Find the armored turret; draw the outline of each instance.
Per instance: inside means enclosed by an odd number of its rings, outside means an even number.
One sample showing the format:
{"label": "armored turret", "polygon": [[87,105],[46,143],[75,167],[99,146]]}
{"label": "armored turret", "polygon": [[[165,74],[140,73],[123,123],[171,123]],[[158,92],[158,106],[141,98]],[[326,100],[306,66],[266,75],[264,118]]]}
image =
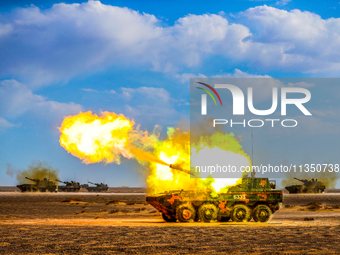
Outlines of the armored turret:
{"label": "armored turret", "polygon": [[49,179],[45,178],[43,180],[37,179],[33,179],[28,177],[24,177],[27,179],[31,181],[35,182],[35,184],[25,184],[17,185],[18,188],[23,192],[34,192],[38,191],[43,192],[55,192],[57,191],[57,187],[54,182],[50,181]]}
{"label": "armored turret", "polygon": [[79,191],[81,187],[79,183],[80,182],[72,182],[74,181],[68,182],[67,181],[65,182],[58,179],[55,180],[57,181],[65,184],[67,185],[58,186],[58,191],[63,192],[72,192]]}
{"label": "armored turret", "polygon": [[38,183],[40,180],[38,179],[32,179],[28,177],[24,177],[27,179],[34,182]]}
{"label": "armored turret", "polygon": [[103,183],[93,183],[89,181],[87,182],[94,185],[96,185],[96,187],[90,186],[84,187],[90,192],[100,192],[107,191],[108,189],[108,185]]}
{"label": "armored turret", "polygon": [[[307,185],[311,183],[311,181],[309,181],[306,179],[299,179],[295,177],[293,178],[301,182],[305,185]],[[315,180],[313,179],[312,179],[313,181]]]}
{"label": "armored turret", "polygon": [[325,189],[326,188],[324,183],[317,181],[317,179],[315,180],[312,178],[311,180],[303,179],[299,179],[294,177],[294,179],[295,179],[303,183],[302,185],[291,185],[284,188],[288,191],[290,192],[288,193],[323,193]]}

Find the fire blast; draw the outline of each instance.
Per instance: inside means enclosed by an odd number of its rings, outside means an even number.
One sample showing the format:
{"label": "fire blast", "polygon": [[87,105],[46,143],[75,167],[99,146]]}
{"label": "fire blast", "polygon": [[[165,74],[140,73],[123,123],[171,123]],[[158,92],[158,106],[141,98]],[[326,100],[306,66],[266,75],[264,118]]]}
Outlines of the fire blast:
{"label": "fire blast", "polygon": [[[181,131],[180,129],[168,128],[168,136],[166,140],[161,141],[157,132],[150,133],[141,131],[138,126],[134,127],[135,123],[124,116],[125,115],[107,112],[103,112],[101,116],[87,112],[83,113],[81,111],[78,115],[65,117],[65,118],[59,129],[61,133],[60,138],[60,143],[63,148],[73,155],[79,158],[86,164],[101,162],[108,163],[113,162],[119,164],[122,156],[129,159],[134,158],[140,163],[147,167],[149,172],[146,182],[148,186],[148,192],[153,194],[173,189],[186,189],[201,190],[210,189],[218,192],[222,191],[224,187],[236,184],[238,180],[221,185],[222,179],[216,180],[212,178],[190,178],[190,137],[190,133]],[[213,139],[210,140],[206,137],[202,138],[197,146],[198,150],[206,146],[210,148],[215,147],[244,156],[246,160],[250,162],[249,156],[244,153],[240,144],[232,135],[228,134],[219,133],[213,135]],[[221,147],[220,145],[224,140],[226,143]],[[226,148],[226,144],[231,146]]]}

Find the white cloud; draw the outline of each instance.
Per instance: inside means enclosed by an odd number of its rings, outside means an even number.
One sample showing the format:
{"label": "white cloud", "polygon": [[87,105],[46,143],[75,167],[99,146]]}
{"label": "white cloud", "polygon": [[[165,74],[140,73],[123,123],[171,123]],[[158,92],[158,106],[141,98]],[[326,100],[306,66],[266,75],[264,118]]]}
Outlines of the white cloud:
{"label": "white cloud", "polygon": [[190,80],[190,78],[206,78],[208,77],[204,75],[199,73],[200,74],[184,73],[182,74],[176,74],[175,76],[180,82],[184,84],[189,82]]}
{"label": "white cloud", "polygon": [[62,103],[50,100],[40,95],[35,94],[25,85],[14,80],[4,80],[0,82],[0,115],[4,117],[9,117],[13,118],[23,114],[27,112],[31,112],[38,116],[48,116],[54,118],[59,118],[63,116],[77,113],[84,108],[80,105],[72,102],[70,103]]}
{"label": "white cloud", "polygon": [[145,87],[141,87],[136,89],[130,88],[123,88],[125,87],[121,88],[123,92],[123,96],[129,99],[136,95],[145,97],[148,99],[156,100],[157,101],[161,101],[165,103],[169,102],[170,98],[170,95],[168,91],[163,88]]}
{"label": "white cloud", "polygon": [[125,105],[125,113],[129,116],[137,121],[137,123],[142,123],[143,126],[150,125],[154,126],[155,124],[163,126],[171,126],[177,121],[188,116],[178,111],[174,108],[172,104],[168,104],[160,102],[156,103],[152,101],[144,102],[140,104],[134,105]]}
{"label": "white cloud", "polygon": [[112,94],[116,94],[116,91],[114,90],[108,90],[110,91],[106,91],[106,93]]}
{"label": "white cloud", "polygon": [[282,6],[286,5],[293,0],[280,0],[275,3],[277,5],[282,5]]}
{"label": "white cloud", "polygon": [[249,20],[249,26],[254,35],[250,40],[251,47],[249,53],[249,60],[260,65],[260,67],[268,69],[277,69],[281,67],[285,70],[308,72],[315,72],[322,71],[329,72],[340,69],[340,46],[339,42],[340,32],[340,18],[323,19],[318,15],[305,11],[296,10],[288,11],[277,9],[266,5],[249,9],[242,14]]}
{"label": "white cloud", "polygon": [[114,90],[108,90],[102,91],[94,89],[88,88],[82,88],[81,90],[86,92],[99,93],[105,93],[112,94],[116,94],[116,91]]}
{"label": "white cloud", "polygon": [[[215,75],[210,76],[210,78],[271,78],[270,76],[266,75],[255,75],[244,72],[238,69],[236,69],[235,68],[234,73],[227,73]],[[208,76],[201,74],[184,73],[182,74],[176,74],[175,76],[180,82],[184,84],[189,82],[190,80],[190,78],[208,78]]]}
{"label": "white cloud", "polygon": [[335,119],[339,119],[340,117],[340,109],[327,109],[323,110],[311,110],[311,113],[316,116],[328,119],[329,120]]}
{"label": "white cloud", "polygon": [[163,88],[145,87],[135,88],[122,88],[122,96],[134,103],[125,105],[126,114],[133,118],[142,118],[139,120],[149,123],[155,123],[165,125],[172,125],[173,121],[177,121],[179,119],[183,117],[183,114],[177,112],[173,105],[179,101],[172,98],[171,97],[169,92]]}
{"label": "white cloud", "polygon": [[[147,45],[160,34],[162,28],[158,28],[155,24],[157,20],[153,15],[141,14],[130,9],[104,5],[97,1],[90,1],[82,4],[55,4],[52,8],[42,11],[36,7],[31,7],[17,10],[14,14],[8,15],[9,22],[2,26],[13,26],[12,32],[2,38],[1,47],[14,50],[1,51],[0,57],[9,61],[2,61],[2,73],[22,76],[33,85],[39,85],[56,80],[67,79],[84,71],[95,71],[94,69],[113,64],[128,62],[145,62]],[[16,49],[21,49],[19,55]]]}
{"label": "white cloud", "polygon": [[270,76],[266,75],[256,75],[250,74],[246,72],[244,72],[238,69],[236,69],[235,68],[234,73],[229,73],[225,74],[217,75],[212,76],[212,78],[271,78]]}
{"label": "white cloud", "polygon": [[13,26],[10,24],[4,24],[0,23],[0,38],[5,35],[8,34],[13,31]]}
{"label": "white cloud", "polygon": [[97,90],[88,88],[83,88],[80,90],[87,92],[99,92]]}
{"label": "white cloud", "polygon": [[286,127],[285,132],[298,133],[305,135],[307,134],[320,135],[337,135],[340,133],[339,122],[331,121],[328,119],[317,118],[313,116],[300,116],[293,118],[298,121],[298,127],[295,131],[293,127],[291,130],[287,129]]}
{"label": "white cloud", "polygon": [[78,74],[93,72],[115,65],[142,66],[156,71],[169,72],[175,75],[183,70],[203,64],[206,58],[219,55],[235,63],[245,63],[258,69],[303,72],[323,72],[337,75],[340,68],[340,18],[323,19],[317,15],[306,11],[294,10],[288,11],[266,6],[260,6],[246,10],[235,18],[240,23],[230,23],[223,14],[188,15],[177,20],[173,26],[162,25],[153,14],[142,14],[130,9],[101,4],[98,0],[80,4],[55,4],[52,8],[44,10],[34,7],[19,9],[13,13],[0,17],[0,27],[1,47],[0,56],[0,75],[15,75],[31,86],[37,86],[59,80],[66,80]]}
{"label": "white cloud", "polygon": [[157,118],[159,124],[159,121],[163,122],[163,120],[159,120],[159,118],[165,119],[168,118],[172,118],[178,113],[175,109],[162,106],[155,107],[154,105],[139,105],[135,107],[128,105],[126,105],[126,109],[129,114],[130,115],[135,117],[138,116],[143,116],[143,118],[146,118],[153,119]]}
{"label": "white cloud", "polygon": [[18,126],[1,117],[0,118],[0,128],[8,128]]}
{"label": "white cloud", "polygon": [[316,85],[312,83],[302,82],[298,82],[296,83],[288,83],[288,86],[293,87],[297,87],[308,88],[313,87]]}

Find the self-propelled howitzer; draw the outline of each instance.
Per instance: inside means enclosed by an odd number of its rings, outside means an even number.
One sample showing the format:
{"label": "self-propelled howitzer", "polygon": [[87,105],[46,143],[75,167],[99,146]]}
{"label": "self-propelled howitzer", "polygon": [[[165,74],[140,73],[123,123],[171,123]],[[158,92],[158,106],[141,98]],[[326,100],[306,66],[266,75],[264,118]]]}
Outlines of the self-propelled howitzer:
{"label": "self-propelled howitzer", "polygon": [[299,179],[294,177],[294,179],[295,179],[303,183],[302,185],[293,185],[287,186],[284,188],[292,194],[297,193],[323,193],[326,188],[326,187],[324,183],[313,179],[313,177],[311,180],[303,179]]}
{"label": "self-propelled howitzer", "polygon": [[88,186],[87,187],[85,186],[88,191],[91,192],[100,192],[107,191],[108,189],[108,185],[103,183],[93,183],[89,181],[87,182],[94,185],[96,185],[96,187]]}
{"label": "self-propelled howitzer", "polygon": [[65,184],[67,185],[58,186],[58,191],[61,192],[72,192],[79,191],[81,187],[79,183],[80,182],[72,182],[74,181],[69,182],[65,182],[58,179],[55,180],[57,181]]}
{"label": "self-propelled howitzer", "polygon": [[28,177],[24,177],[27,179],[33,182],[35,182],[35,184],[25,184],[17,185],[18,188],[23,192],[38,192],[36,191],[45,192],[57,192],[57,185],[55,185],[55,183],[46,178],[42,179],[44,180],[36,179],[32,179]]}
{"label": "self-propelled howitzer", "polygon": [[228,221],[231,219],[236,222],[246,222],[252,219],[258,222],[264,222],[268,221],[273,213],[279,209],[282,202],[282,190],[271,189],[271,184],[268,178],[262,178],[248,177],[242,179],[240,184],[230,187],[226,193],[217,193],[210,190],[178,190],[166,191],[159,194],[146,197],[146,201],[162,213],[163,219],[168,222],[191,222],[198,221],[203,222]]}

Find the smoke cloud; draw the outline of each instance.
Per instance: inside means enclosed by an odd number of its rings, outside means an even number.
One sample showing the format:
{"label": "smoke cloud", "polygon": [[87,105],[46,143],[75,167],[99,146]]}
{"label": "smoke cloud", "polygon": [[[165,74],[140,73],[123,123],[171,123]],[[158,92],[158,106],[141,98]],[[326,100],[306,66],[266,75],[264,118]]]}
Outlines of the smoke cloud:
{"label": "smoke cloud", "polygon": [[6,174],[12,177],[13,179],[14,175],[15,175],[19,173],[20,171],[14,168],[11,164],[7,164],[7,167]]}
{"label": "smoke cloud", "polygon": [[[28,168],[27,170],[15,172],[16,178],[20,185],[21,184],[28,183],[32,182],[24,177],[28,177],[32,179],[39,179],[41,180],[45,178],[49,179],[56,184],[57,184],[55,180],[56,179],[58,179],[58,175],[59,171],[60,170],[52,168],[49,164],[45,162],[41,162],[37,161],[38,162],[33,162]],[[9,173],[15,173],[11,172]]]}

